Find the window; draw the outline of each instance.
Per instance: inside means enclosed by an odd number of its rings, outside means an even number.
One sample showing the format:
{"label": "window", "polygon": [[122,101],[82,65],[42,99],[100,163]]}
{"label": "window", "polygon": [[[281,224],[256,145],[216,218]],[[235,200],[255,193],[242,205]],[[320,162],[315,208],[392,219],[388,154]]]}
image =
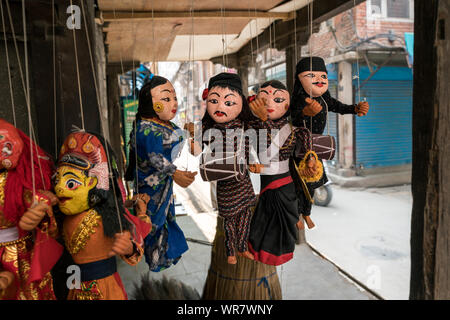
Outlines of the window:
{"label": "window", "polygon": [[367,15],[369,19],[401,20],[413,20],[414,4],[414,0],[367,0]]}
{"label": "window", "polygon": [[410,18],[409,6],[410,6],[409,0],[389,0],[391,1],[387,1],[387,17],[390,18],[406,18],[406,19]]}

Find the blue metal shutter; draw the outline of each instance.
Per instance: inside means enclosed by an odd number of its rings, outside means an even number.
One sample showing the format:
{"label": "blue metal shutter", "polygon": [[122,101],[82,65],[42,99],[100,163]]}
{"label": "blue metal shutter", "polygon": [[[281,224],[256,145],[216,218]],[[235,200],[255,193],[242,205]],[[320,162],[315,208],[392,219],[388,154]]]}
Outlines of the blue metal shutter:
{"label": "blue metal shutter", "polygon": [[369,113],[364,117],[359,117],[355,116],[356,166],[361,167],[368,168],[399,165],[411,163],[412,153],[412,81],[408,80],[398,80],[392,81],[384,80],[382,81],[368,81],[361,90],[361,97],[365,97],[369,103],[370,107]]}

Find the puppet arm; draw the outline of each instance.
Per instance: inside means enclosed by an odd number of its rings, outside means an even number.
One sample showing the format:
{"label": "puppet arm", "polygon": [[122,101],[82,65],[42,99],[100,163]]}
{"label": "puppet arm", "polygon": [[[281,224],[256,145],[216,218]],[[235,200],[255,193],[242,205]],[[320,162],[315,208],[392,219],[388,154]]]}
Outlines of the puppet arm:
{"label": "puppet arm", "polygon": [[337,100],[338,99],[331,98],[330,101],[327,101],[329,111],[341,114],[356,114],[356,104],[350,105],[345,104]]}
{"label": "puppet arm", "polygon": [[110,258],[115,255],[119,255],[126,263],[133,266],[138,264],[140,261],[144,252],[142,247],[135,241],[133,240],[129,231],[124,231],[123,233],[119,233],[115,234],[113,244],[110,252],[109,253]]}
{"label": "puppet arm", "polygon": [[24,202],[27,208],[28,208],[19,221],[19,227],[24,230],[31,231],[38,227],[44,233],[49,235],[54,238],[56,238],[58,234],[56,220],[53,214],[52,206],[58,204],[58,199],[52,192],[45,190],[38,190],[35,195],[35,201],[33,201],[32,190],[25,190],[24,195]]}

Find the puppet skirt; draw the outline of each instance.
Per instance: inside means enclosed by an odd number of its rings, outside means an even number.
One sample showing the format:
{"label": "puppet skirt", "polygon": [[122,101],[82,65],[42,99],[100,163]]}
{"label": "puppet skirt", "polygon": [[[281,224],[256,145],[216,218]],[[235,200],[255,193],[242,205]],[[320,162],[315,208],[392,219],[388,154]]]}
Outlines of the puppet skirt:
{"label": "puppet skirt", "polygon": [[213,245],[210,266],[205,285],[203,290],[202,299],[209,300],[281,300],[282,296],[280,283],[275,266],[268,265],[239,256],[236,256],[237,260],[237,264],[233,265],[227,263],[227,257],[225,243],[225,236],[223,226],[223,219],[218,215],[216,234]]}
{"label": "puppet skirt", "polygon": [[283,264],[292,259],[297,237],[297,228],[296,224],[299,219],[299,202],[291,175],[288,171],[287,173],[275,175],[261,175],[261,190],[256,208],[251,223],[249,239],[249,251],[255,256],[255,260],[259,261],[265,264],[276,266]]}

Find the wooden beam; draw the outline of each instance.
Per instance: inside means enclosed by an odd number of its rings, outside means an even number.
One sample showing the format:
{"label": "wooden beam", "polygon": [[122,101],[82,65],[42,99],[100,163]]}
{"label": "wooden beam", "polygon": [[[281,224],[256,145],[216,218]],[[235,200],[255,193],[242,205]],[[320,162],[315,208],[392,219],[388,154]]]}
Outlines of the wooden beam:
{"label": "wooden beam", "polygon": [[[296,11],[297,16],[296,21],[296,31],[294,27],[294,20],[284,21],[278,21],[274,22],[275,28],[266,28],[266,30],[258,36],[259,49],[269,46],[271,40],[275,42],[274,47],[279,50],[283,50],[290,47],[295,46],[294,35],[297,35],[297,45],[300,46],[306,43],[309,37],[308,15],[309,11],[307,6],[306,6]],[[313,32],[317,32],[320,23],[334,16],[351,8],[356,4],[357,5],[365,1],[366,0],[337,0],[333,1],[325,0],[315,0],[313,3]],[[245,45],[237,52],[237,56],[241,59],[245,59],[247,56],[251,56],[251,49],[256,52],[255,40],[253,40],[253,47],[250,42]],[[276,30],[275,36],[269,34],[271,30]],[[211,61],[215,61],[212,57]]]}
{"label": "wooden beam", "polygon": [[450,67],[449,57],[450,53],[450,19],[448,15],[450,4],[445,0],[415,1],[414,22],[415,41],[414,45],[413,112],[412,134],[413,138],[412,189],[413,201],[411,231],[411,266],[410,299],[443,300],[450,300],[450,249],[450,204],[448,179],[450,179],[450,149],[448,141],[450,126],[450,87],[447,72]]}
{"label": "wooden beam", "polygon": [[125,21],[129,22],[153,20],[167,20],[183,18],[189,18],[194,17],[194,19],[203,19],[222,18],[226,19],[247,18],[251,19],[258,18],[266,18],[288,20],[294,17],[293,12],[283,12],[251,11],[251,17],[249,11],[224,11],[217,10],[213,11],[195,11],[191,13],[189,12],[161,12],[141,11],[137,12],[125,11],[118,11],[114,12],[110,11],[102,11],[99,17],[105,22],[110,22]]}

